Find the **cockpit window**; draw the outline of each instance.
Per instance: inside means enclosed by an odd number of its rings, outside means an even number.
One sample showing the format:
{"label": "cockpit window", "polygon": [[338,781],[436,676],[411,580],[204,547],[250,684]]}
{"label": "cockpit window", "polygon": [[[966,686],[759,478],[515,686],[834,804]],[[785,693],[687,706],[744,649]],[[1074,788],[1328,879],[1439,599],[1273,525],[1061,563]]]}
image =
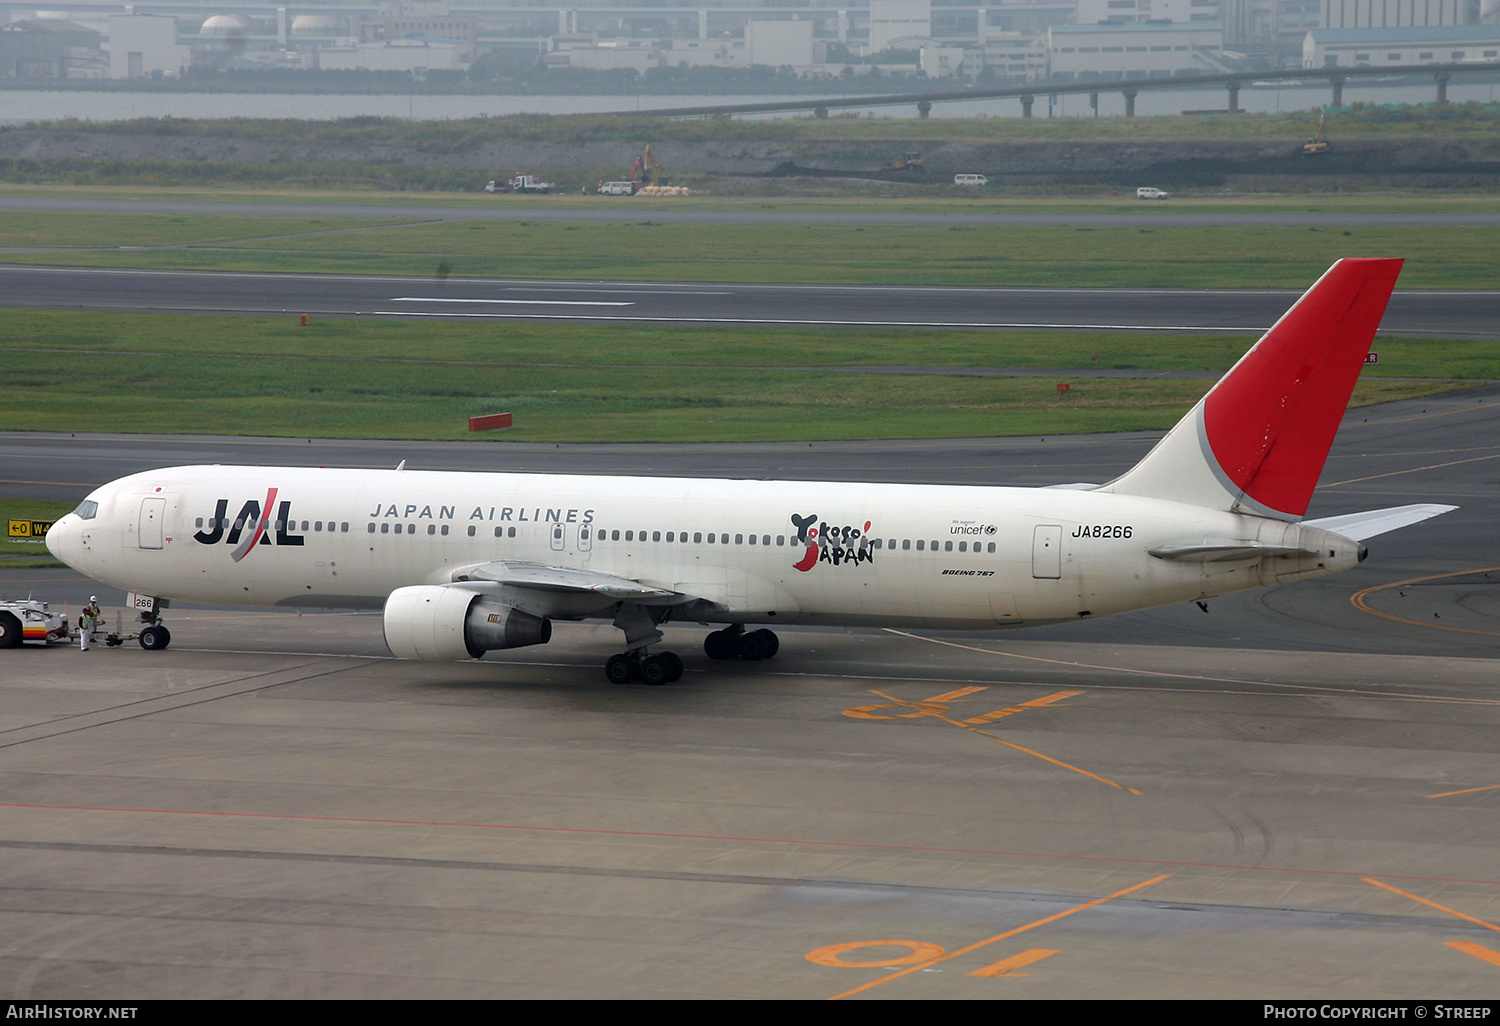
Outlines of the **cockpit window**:
{"label": "cockpit window", "polygon": [[90,500],[84,500],[74,511],[81,519],[86,520],[93,519],[97,514],[98,506],[98,502]]}

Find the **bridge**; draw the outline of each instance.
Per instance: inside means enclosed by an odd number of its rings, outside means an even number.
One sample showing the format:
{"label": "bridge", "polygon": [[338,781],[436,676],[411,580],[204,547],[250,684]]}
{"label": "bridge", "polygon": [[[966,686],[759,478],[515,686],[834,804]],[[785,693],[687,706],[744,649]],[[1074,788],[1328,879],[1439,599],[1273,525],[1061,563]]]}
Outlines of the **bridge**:
{"label": "bridge", "polygon": [[1228,113],[1239,113],[1239,92],[1247,83],[1327,81],[1331,88],[1331,106],[1342,106],[1345,83],[1352,79],[1430,76],[1435,86],[1435,102],[1446,104],[1448,85],[1454,75],[1500,74],[1500,61],[1435,64],[1254,71],[1148,78],[1129,78],[1075,82],[1030,83],[1003,87],[832,98],[815,96],[796,100],[610,112],[620,116],[692,117],[797,112],[809,112],[825,118],[831,110],[874,107],[915,106],[919,117],[929,116],[934,104],[951,101],[971,101],[981,99],[1020,99],[1023,117],[1031,117],[1036,97],[1089,93],[1091,105],[1097,114],[1100,93],[1118,93],[1123,96],[1126,117],[1135,116],[1135,100],[1141,91],[1222,86],[1227,90]]}

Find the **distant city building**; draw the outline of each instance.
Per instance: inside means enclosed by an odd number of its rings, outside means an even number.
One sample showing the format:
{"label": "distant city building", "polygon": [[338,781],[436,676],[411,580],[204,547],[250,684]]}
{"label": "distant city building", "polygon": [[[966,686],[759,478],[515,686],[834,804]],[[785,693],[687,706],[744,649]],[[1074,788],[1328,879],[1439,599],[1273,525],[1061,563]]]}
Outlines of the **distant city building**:
{"label": "distant city building", "polygon": [[1484,25],[1364,29],[1315,29],[1307,34],[1303,49],[1303,66],[1307,68],[1361,67],[1500,60],[1500,26]]}
{"label": "distant city building", "polygon": [[1173,75],[1212,73],[1222,70],[1223,27],[1216,23],[1113,23],[1090,25],[1058,26],[1048,30],[1051,78],[1066,81],[1168,77]]}
{"label": "distant city building", "polygon": [[1479,20],[1479,5],[1477,0],[1321,0],[1322,8],[1320,27],[1326,29],[1400,28],[1422,27],[1446,27],[1473,24]]}
{"label": "distant city building", "polygon": [[177,43],[177,24],[175,18],[164,16],[126,14],[109,17],[110,78],[115,78],[174,77],[182,75],[191,63],[191,48]]}
{"label": "distant city building", "polygon": [[317,51],[319,67],[325,70],[399,71],[416,74],[433,70],[465,70],[470,64],[469,48],[461,43],[402,39],[375,43],[364,43],[349,47],[324,47]]}
{"label": "distant city building", "polygon": [[757,20],[747,22],[745,34],[745,49],[748,62],[753,65],[806,67],[815,63],[814,27],[812,21],[790,20]]}
{"label": "distant city building", "polygon": [[0,27],[0,78],[48,78],[97,77],[74,72],[92,64],[92,56],[99,51],[100,36],[98,32],[66,20],[49,19],[20,21]]}
{"label": "distant city building", "polygon": [[913,45],[919,40],[931,39],[932,33],[932,0],[869,0],[869,53],[877,54],[893,48],[916,49],[916,45],[901,46],[904,39]]}
{"label": "distant city building", "polygon": [[1150,21],[1187,22],[1221,22],[1220,0],[1078,0],[1076,22],[1080,25],[1095,24],[1108,22],[1137,23]]}
{"label": "distant city building", "polygon": [[365,41],[416,38],[474,43],[477,37],[476,19],[469,15],[452,15],[448,0],[380,0],[376,16],[363,19],[360,24],[359,37]]}

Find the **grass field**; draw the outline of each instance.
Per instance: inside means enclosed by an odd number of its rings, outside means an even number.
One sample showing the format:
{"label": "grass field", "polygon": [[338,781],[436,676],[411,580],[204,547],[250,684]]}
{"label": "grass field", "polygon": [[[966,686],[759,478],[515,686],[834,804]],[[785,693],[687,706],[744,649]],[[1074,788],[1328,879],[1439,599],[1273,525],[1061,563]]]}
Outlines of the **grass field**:
{"label": "grass field", "polygon": [[1354,228],[878,226],[719,224],[628,222],[426,221],[382,228],[379,221],[213,216],[10,212],[0,223],[0,247],[83,247],[6,255],[8,261],[91,266],[408,275],[511,276],[659,281],[713,281],[994,286],[1197,287],[1305,287],[1339,257],[1403,255],[1408,259],[1402,288],[1500,288],[1500,233],[1491,228],[1441,227]]}
{"label": "grass field", "polygon": [[[1054,377],[999,377],[933,373],[868,373],[850,366],[1008,367],[1110,367],[1223,371],[1253,340],[1247,337],[1036,335],[924,332],[813,331],[513,324],[502,329],[468,324],[324,320],[302,327],[293,319],[10,312],[0,349],[16,369],[0,381],[0,429],[132,431],[396,438],[464,438],[469,416],[508,411],[516,414],[516,428],[490,438],[521,441],[711,441],[942,437],[1160,429],[1171,425],[1212,382],[1202,379],[1070,377],[1071,392],[1059,396]],[[1447,390],[1449,377],[1500,377],[1500,360],[1483,344],[1382,339],[1382,374],[1362,381],[1355,402],[1370,403]]]}

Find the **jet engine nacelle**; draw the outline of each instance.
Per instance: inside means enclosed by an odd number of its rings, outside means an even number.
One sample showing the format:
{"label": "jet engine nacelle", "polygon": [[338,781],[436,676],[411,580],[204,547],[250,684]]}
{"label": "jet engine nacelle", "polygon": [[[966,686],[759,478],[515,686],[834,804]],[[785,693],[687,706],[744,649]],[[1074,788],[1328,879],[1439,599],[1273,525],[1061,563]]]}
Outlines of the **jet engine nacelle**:
{"label": "jet engine nacelle", "polygon": [[436,661],[478,658],[486,651],[543,644],[551,639],[551,621],[490,600],[480,593],[459,587],[409,586],[392,591],[384,607],[383,624],[386,643],[393,655],[402,658]]}

